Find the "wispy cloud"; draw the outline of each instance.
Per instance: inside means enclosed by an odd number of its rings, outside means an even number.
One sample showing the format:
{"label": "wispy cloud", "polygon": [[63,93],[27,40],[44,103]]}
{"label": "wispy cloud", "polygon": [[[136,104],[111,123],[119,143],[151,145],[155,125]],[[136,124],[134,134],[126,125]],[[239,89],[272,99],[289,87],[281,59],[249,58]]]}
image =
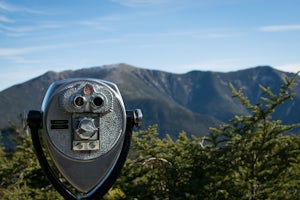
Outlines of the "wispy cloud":
{"label": "wispy cloud", "polygon": [[94,21],[90,20],[91,21],[80,21],[79,24],[85,26],[93,28],[99,30],[107,31],[111,31],[113,29],[107,26],[103,25],[103,23],[98,21]]}
{"label": "wispy cloud", "polygon": [[129,34],[126,36],[133,37],[164,37],[168,38],[173,37],[182,37],[198,39],[219,39],[224,38],[237,37],[242,35],[242,33],[236,32],[224,31],[220,31],[200,30],[175,30],[173,31],[160,32],[146,33],[139,33]]}
{"label": "wispy cloud", "polygon": [[48,60],[33,59],[29,59],[25,57],[21,56],[7,56],[6,59],[13,62],[13,63],[20,64],[24,65],[24,64],[28,65],[35,64],[43,64],[49,62]]}
{"label": "wispy cloud", "polygon": [[0,22],[11,23],[15,21],[6,17],[7,16],[0,15]]}
{"label": "wispy cloud", "polygon": [[258,30],[265,32],[276,32],[293,31],[300,31],[300,24],[296,24],[292,25],[279,25],[263,26],[258,28]]}
{"label": "wispy cloud", "polygon": [[0,10],[6,11],[9,12],[22,12],[34,14],[47,14],[44,11],[32,9],[24,6],[20,6],[18,5],[12,4],[2,1],[0,1]]}
{"label": "wispy cloud", "polygon": [[65,25],[61,23],[51,22],[40,22],[36,24],[32,24],[21,26],[20,26],[13,24],[6,25],[0,24],[0,32],[8,36],[17,37],[23,36],[29,33],[36,31],[48,29],[57,29],[62,27],[65,26]]}
{"label": "wispy cloud", "polygon": [[[41,21],[40,25],[35,21],[31,21],[29,16],[36,15],[47,14],[46,12],[42,10],[34,9],[20,5],[8,3],[6,1],[2,1],[0,0],[0,22],[2,22],[0,25],[0,33],[7,36],[12,37],[19,37],[25,35],[30,32],[44,28],[50,28],[50,26],[48,23],[42,23]],[[26,13],[28,18],[24,18],[23,14],[21,19],[19,15],[17,15],[21,13],[22,14]],[[22,22],[22,25],[20,25],[20,22]],[[54,25],[51,25],[52,29]]]}
{"label": "wispy cloud", "polygon": [[99,17],[93,18],[80,20],[77,22],[75,23],[77,24],[92,28],[100,30],[109,31],[115,30],[112,27],[114,24],[123,22],[126,20],[131,20],[132,18],[133,17],[129,15],[113,14],[108,14],[110,15],[106,15]]}
{"label": "wispy cloud", "polygon": [[20,26],[16,27],[10,26],[1,25],[0,23],[0,29],[7,31],[14,32],[14,33],[18,33],[29,32],[37,28],[36,26]]}
{"label": "wispy cloud", "polygon": [[21,47],[1,48],[0,49],[0,57],[11,58],[13,58],[22,55],[28,54],[33,52],[49,50],[58,49],[63,48],[76,47],[84,45],[97,44],[115,43],[119,43],[124,41],[124,40],[116,38],[107,38],[109,39],[95,40],[90,40],[78,42],[70,43],[65,43],[49,45],[33,46]]}
{"label": "wispy cloud", "polygon": [[113,2],[126,6],[131,7],[146,6],[159,4],[163,4],[169,2],[171,2],[171,0],[110,0]]}
{"label": "wispy cloud", "polygon": [[35,46],[27,47],[5,48],[0,48],[0,57],[8,57],[22,55],[27,53],[31,53],[31,52],[43,50],[53,48],[55,48],[54,44],[53,46],[49,45],[51,46]]}

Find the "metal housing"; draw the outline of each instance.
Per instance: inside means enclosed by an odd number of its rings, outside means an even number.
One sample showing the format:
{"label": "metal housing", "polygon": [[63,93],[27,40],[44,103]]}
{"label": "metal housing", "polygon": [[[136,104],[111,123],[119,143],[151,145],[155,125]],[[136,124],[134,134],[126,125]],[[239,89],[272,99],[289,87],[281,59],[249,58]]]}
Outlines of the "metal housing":
{"label": "metal housing", "polygon": [[43,117],[43,130],[42,137],[56,166],[65,179],[78,190],[85,193],[97,189],[110,173],[117,161],[121,151],[125,135],[126,123],[126,113],[121,95],[116,85],[106,81],[95,79],[79,79],[69,79],[53,83],[49,88],[45,96],[42,107]]}

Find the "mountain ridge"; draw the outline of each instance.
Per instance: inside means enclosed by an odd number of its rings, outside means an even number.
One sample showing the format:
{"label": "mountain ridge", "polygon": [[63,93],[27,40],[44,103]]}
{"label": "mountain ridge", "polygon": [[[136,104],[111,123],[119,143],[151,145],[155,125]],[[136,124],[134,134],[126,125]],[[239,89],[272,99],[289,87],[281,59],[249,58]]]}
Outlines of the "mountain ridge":
{"label": "mountain ridge", "polygon": [[[144,127],[154,124],[158,124],[161,135],[168,134],[175,137],[180,131],[185,131],[189,134],[200,135],[205,135],[209,131],[209,127],[214,127],[226,122],[235,115],[247,115],[249,111],[242,107],[239,101],[231,97],[231,91],[227,84],[230,82],[238,89],[243,88],[245,95],[248,96],[251,102],[257,102],[261,95],[259,88],[259,84],[266,86],[278,91],[286,76],[290,76],[293,74],[276,70],[269,66],[261,66],[232,72],[192,71],[181,74],[177,74],[156,70],[144,69],[121,63],[121,64],[106,65],[98,67],[93,67],[76,70],[67,70],[60,72],[49,71],[35,78],[20,84],[18,84],[0,92],[0,108],[1,112],[4,117],[0,118],[0,129],[7,127],[7,119],[17,123],[19,113],[33,109],[40,109],[43,97],[47,89],[52,82],[62,79],[80,77],[97,78],[113,82],[117,84],[122,95],[126,109],[142,108],[144,116]],[[297,93],[292,104],[284,105],[274,116],[274,118],[282,118],[285,123],[293,123],[299,120],[299,108],[300,98],[299,93],[300,89],[298,84],[295,89]]]}

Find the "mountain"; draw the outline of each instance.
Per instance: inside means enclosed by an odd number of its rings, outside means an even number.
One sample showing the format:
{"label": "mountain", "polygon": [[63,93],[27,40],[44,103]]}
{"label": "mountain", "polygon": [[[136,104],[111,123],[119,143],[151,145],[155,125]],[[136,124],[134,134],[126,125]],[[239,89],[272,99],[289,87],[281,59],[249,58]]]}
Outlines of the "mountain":
{"label": "mountain", "polygon": [[[0,92],[0,109],[2,116],[0,119],[0,128],[4,128],[8,126],[8,121],[17,122],[19,113],[33,109],[40,109],[44,95],[51,83],[58,80],[69,78],[80,77],[97,78],[113,82],[117,84],[122,95],[127,110],[138,108],[142,109],[143,115],[144,129],[149,125],[155,124],[159,124],[159,131],[161,135],[169,134],[174,137],[183,130],[190,134],[198,135],[198,136],[207,134],[209,127],[214,127],[226,122],[235,115],[248,114],[248,110],[241,106],[239,101],[232,98],[230,89],[227,84],[230,82],[237,88],[243,88],[245,93],[252,102],[257,102],[261,96],[261,92],[259,88],[259,84],[270,87],[274,92],[278,91],[286,76],[290,77],[293,74],[279,71],[267,66],[256,67],[244,70],[226,73],[203,71],[193,71],[183,74],[177,74],[154,70],[144,69],[135,67],[125,64],[117,64],[98,67],[86,68],[78,70],[72,70],[57,72],[50,71],[40,76],[21,84],[16,85]],[[278,109],[274,115],[274,119],[281,119],[286,123],[292,123],[299,122],[300,104],[300,89],[299,85],[294,88],[296,95],[292,102],[287,102]]]}

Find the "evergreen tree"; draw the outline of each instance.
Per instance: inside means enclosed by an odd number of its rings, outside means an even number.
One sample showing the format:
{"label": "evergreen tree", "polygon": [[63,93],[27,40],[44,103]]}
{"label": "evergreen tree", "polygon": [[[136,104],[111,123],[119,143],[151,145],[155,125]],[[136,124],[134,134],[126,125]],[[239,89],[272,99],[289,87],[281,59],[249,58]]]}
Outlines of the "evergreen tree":
{"label": "evergreen tree", "polygon": [[135,198],[138,199],[193,199],[194,197],[195,191],[198,191],[198,180],[202,180],[198,173],[196,179],[194,171],[195,162],[203,162],[205,161],[201,158],[203,153],[202,139],[194,137],[192,139],[187,136],[185,132],[180,133],[178,137],[175,141],[168,136],[162,139],[158,138],[157,127],[155,126],[151,126],[147,130],[134,133],[133,137],[131,153],[130,157],[128,158],[121,177],[117,181],[115,187],[121,189],[126,196],[120,198],[131,199]]}
{"label": "evergreen tree", "polygon": [[26,200],[31,199],[62,199],[58,193],[54,189],[45,176],[39,165],[38,161],[34,153],[32,144],[30,136],[17,126],[12,124],[11,127],[10,133],[18,133],[14,139],[16,146],[16,151],[7,151],[4,147],[3,143],[0,143],[0,186],[0,195],[1,199],[11,199],[13,200],[18,199],[22,199]]}
{"label": "evergreen tree", "polygon": [[291,90],[297,76],[296,74],[292,79],[287,79],[277,96],[268,88],[261,86],[260,87],[264,95],[261,97],[261,101],[255,104],[251,104],[247,97],[244,96],[242,90],[237,91],[231,84],[233,96],[238,98],[251,113],[249,116],[235,116],[230,123],[219,128],[213,128],[209,138],[210,144],[212,148],[212,162],[216,165],[212,167],[216,171],[216,175],[211,172],[212,181],[209,192],[211,199],[298,199],[300,195],[300,145],[300,140],[299,136],[291,135],[286,134],[292,129],[299,126],[299,124],[287,125],[283,125],[280,120],[272,120],[272,114],[278,106],[294,96]]}
{"label": "evergreen tree", "polygon": [[169,136],[159,140],[156,127],[151,127],[147,130],[134,134],[130,158],[127,161],[121,177],[110,192],[118,191],[119,199],[246,199],[298,199],[300,195],[300,136],[289,133],[292,129],[298,127],[300,124],[283,125],[281,121],[272,119],[272,114],[278,106],[293,97],[291,90],[297,76],[296,74],[292,79],[286,79],[286,83],[282,86],[278,95],[273,94],[270,88],[260,87],[264,94],[259,103],[251,104],[247,97],[243,94],[242,90],[238,91],[230,84],[234,97],[239,99],[250,112],[248,116],[235,116],[229,124],[225,124],[218,128],[212,128],[204,143],[204,138],[188,138],[185,133],[181,133],[175,142]]}

